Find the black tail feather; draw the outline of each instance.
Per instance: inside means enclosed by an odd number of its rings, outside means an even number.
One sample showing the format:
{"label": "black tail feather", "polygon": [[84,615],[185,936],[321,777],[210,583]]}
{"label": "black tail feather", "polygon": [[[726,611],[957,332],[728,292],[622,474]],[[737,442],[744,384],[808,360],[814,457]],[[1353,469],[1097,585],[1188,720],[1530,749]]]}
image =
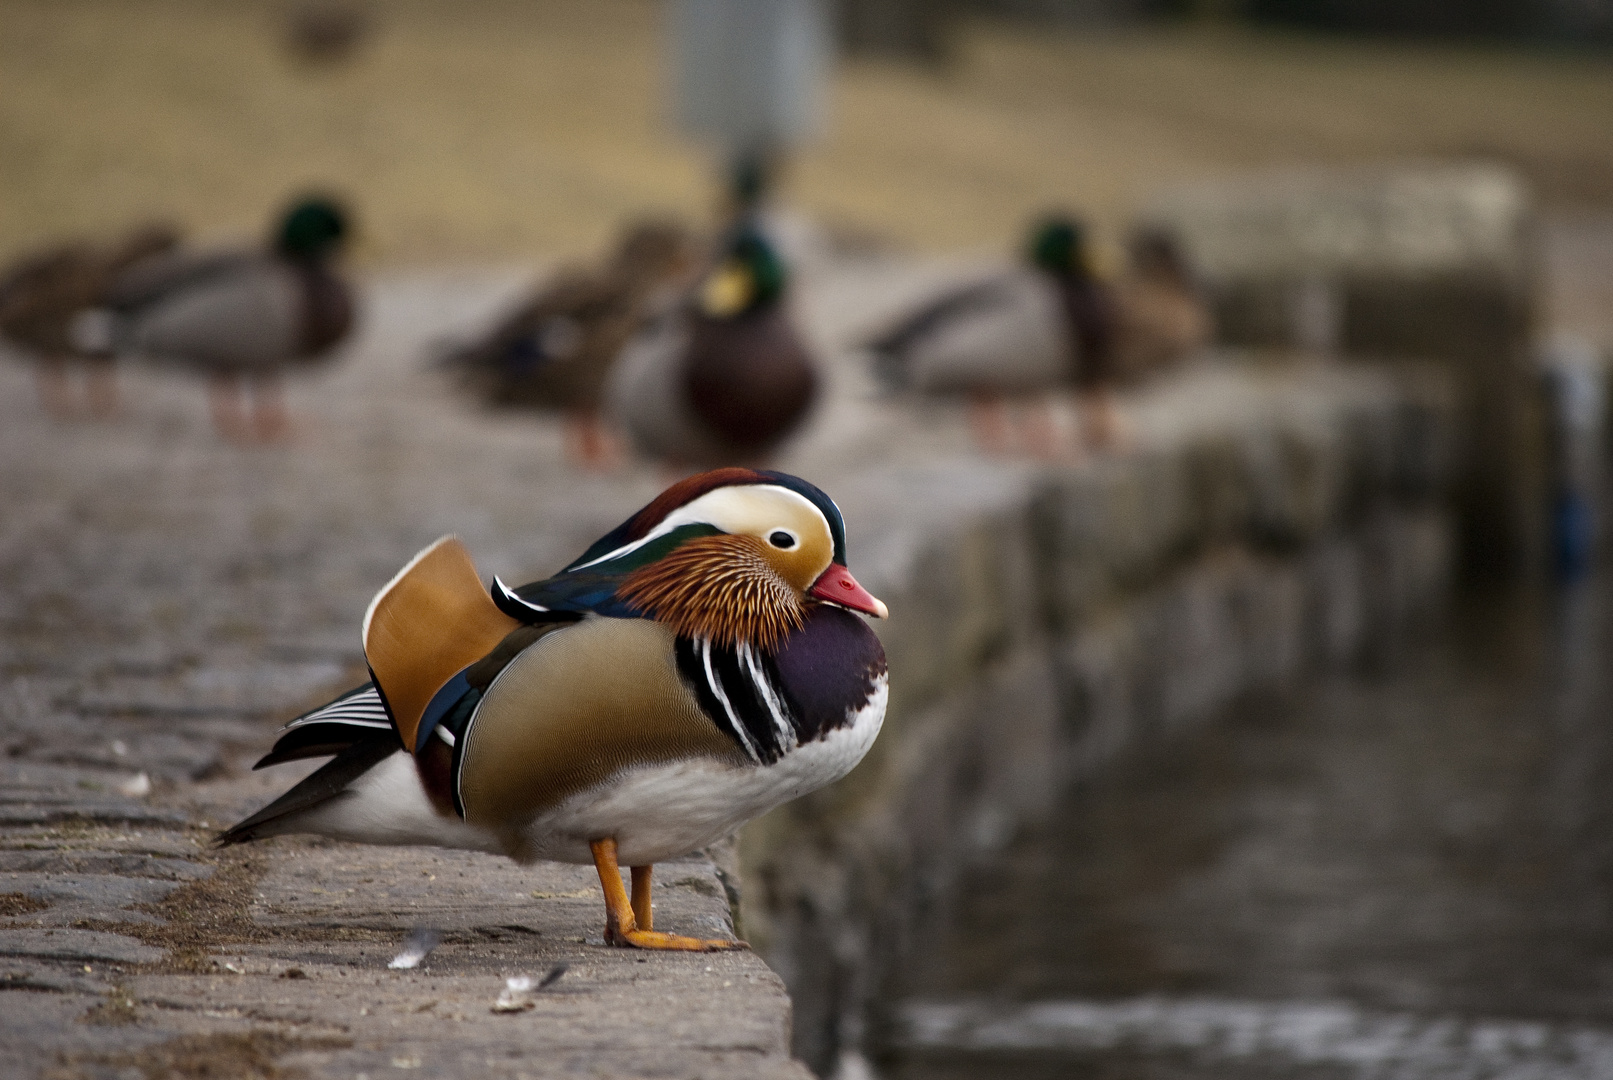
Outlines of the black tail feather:
{"label": "black tail feather", "polygon": [[352,782],[391,755],[401,750],[396,735],[390,729],[376,732],[343,748],[332,760],[264,808],[218,835],[213,842],[220,847],[251,841],[276,832],[265,832],[265,827],[289,816],[312,808],[342,795]]}
{"label": "black tail feather", "polygon": [[345,693],[337,698],[290,721],[271,751],[254,765],[254,769],[304,758],[335,755],[348,746],[368,740],[378,732],[395,730],[373,680]]}
{"label": "black tail feather", "polygon": [[[286,762],[315,757],[330,757],[355,744],[369,741],[382,733],[391,735],[391,726],[380,728],[344,723],[329,722],[312,724],[290,730],[277,741],[271,751],[252,765],[255,770]],[[393,745],[399,745],[394,734]]]}

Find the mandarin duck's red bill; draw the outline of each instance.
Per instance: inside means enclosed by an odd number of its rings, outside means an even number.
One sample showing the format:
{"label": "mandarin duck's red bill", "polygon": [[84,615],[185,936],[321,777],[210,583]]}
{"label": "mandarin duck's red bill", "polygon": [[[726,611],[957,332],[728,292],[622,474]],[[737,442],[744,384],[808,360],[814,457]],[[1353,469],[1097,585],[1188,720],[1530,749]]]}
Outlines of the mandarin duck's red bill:
{"label": "mandarin duck's red bill", "polygon": [[[485,592],[463,545],[450,536],[428,547],[379,592],[364,619],[364,648],[374,680],[293,721],[258,767],[319,755],[333,759],[276,801],[219,836],[223,845],[299,831],[370,844],[425,844],[501,853],[524,863],[539,859],[595,864],[605,892],[608,941],[644,948],[718,949],[742,943],[682,937],[653,930],[649,901],[651,865],[716,842],[759,813],[839,779],[862,758],[878,733],[887,700],[886,662],[878,639],[855,611],[883,617],[887,610],[847,570],[843,521],[836,505],[819,488],[787,474],[732,468],[700,474],[676,484],[554,576],[513,590],[497,579]],[[621,863],[632,868],[631,895],[620,878]]]}

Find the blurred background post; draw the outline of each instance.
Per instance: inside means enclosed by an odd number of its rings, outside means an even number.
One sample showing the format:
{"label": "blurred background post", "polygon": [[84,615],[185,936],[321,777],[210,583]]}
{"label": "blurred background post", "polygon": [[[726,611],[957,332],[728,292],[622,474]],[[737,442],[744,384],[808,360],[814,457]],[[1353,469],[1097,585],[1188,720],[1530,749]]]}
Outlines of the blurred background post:
{"label": "blurred background post", "polygon": [[825,84],[832,61],[833,46],[826,0],[671,0],[668,16],[677,119],[682,129],[711,145],[722,166],[729,212],[741,213],[761,203],[791,149],[822,129]]}

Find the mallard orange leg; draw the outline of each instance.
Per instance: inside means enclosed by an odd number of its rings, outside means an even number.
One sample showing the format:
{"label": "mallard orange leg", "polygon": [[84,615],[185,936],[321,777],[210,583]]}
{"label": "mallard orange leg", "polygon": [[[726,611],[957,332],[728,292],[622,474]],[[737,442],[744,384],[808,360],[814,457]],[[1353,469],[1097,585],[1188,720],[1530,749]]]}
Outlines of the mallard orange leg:
{"label": "mallard orange leg", "polygon": [[241,389],[235,374],[219,373],[209,378],[209,397],[212,420],[218,433],[230,441],[241,442],[248,440],[250,432],[247,414],[242,401]]}
{"label": "mallard orange leg", "polygon": [[607,427],[597,409],[581,407],[568,412],[566,419],[566,432],[569,452],[577,463],[586,469],[605,471],[614,468],[620,461],[621,449],[614,435]]}
{"label": "mallard orange leg", "polygon": [[253,387],[253,422],[255,438],[263,442],[274,442],[283,441],[291,431],[279,377],[272,375],[259,377]]}
{"label": "mallard orange leg", "polygon": [[1062,456],[1065,444],[1060,427],[1059,418],[1055,413],[1053,404],[1048,401],[1036,401],[1026,405],[1026,415],[1023,426],[1025,447],[1032,456],[1045,461],[1054,461]]}
{"label": "mallard orange leg", "polygon": [[970,395],[969,404],[970,425],[977,444],[986,454],[1001,455],[1010,452],[1010,440],[1011,424],[1007,407],[1001,397],[991,390],[977,390]]}
{"label": "mallard orange leg", "polygon": [[1082,432],[1086,445],[1093,450],[1119,451],[1125,449],[1129,434],[1112,392],[1107,387],[1097,387],[1082,393],[1078,399],[1082,420]]}
{"label": "mallard orange leg", "polygon": [[[640,927],[633,902],[623,884],[617,859],[617,847],[614,837],[591,841],[590,847],[605,896],[607,915],[605,937],[608,944],[627,947],[684,951],[716,951],[748,948],[747,944],[741,941],[717,939],[702,939],[664,933]],[[649,915],[649,896],[650,866],[633,868],[635,901],[641,896],[645,914]],[[642,870],[642,891],[640,885]]]}
{"label": "mallard orange leg", "polygon": [[36,368],[36,381],[40,402],[48,414],[57,419],[71,419],[75,414],[74,400],[65,362],[53,358],[40,361]]}
{"label": "mallard orange leg", "polygon": [[96,358],[86,362],[85,391],[89,414],[96,419],[109,419],[117,414],[119,405],[118,387],[114,364],[111,359]]}

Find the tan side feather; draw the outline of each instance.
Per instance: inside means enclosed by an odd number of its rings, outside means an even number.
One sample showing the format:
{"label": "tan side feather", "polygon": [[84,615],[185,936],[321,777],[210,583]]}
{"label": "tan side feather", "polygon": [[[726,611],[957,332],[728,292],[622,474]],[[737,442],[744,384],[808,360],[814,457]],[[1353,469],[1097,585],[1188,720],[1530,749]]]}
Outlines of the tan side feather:
{"label": "tan side feather", "polygon": [[433,695],[461,669],[483,657],[520,624],[497,608],[480,582],[468,553],[455,537],[444,537],[422,552],[372,600],[364,625],[364,649],[371,669],[407,749],[412,752],[418,724]]}
{"label": "tan side feather", "polygon": [[771,568],[760,540],[750,536],[725,536],[703,537],[683,544],[665,557],[630,574],[618,595],[665,623],[680,636],[705,638],[725,647],[747,642],[770,652],[786,635],[804,624],[805,607],[799,595]]}

